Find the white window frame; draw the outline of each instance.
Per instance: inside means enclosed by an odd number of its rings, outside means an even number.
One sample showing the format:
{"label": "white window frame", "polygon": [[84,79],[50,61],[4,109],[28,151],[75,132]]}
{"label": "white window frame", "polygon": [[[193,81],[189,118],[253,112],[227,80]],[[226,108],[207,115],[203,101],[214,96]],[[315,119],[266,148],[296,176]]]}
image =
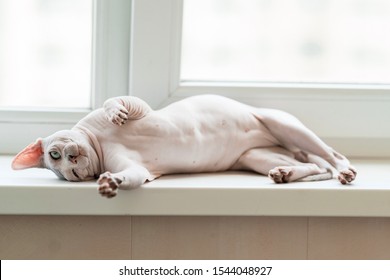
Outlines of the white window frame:
{"label": "white window frame", "polygon": [[114,96],[127,95],[129,91],[129,65],[130,43],[131,1],[125,0],[117,0],[113,1],[101,0],[93,0],[93,25],[91,94],[92,94],[91,106],[87,109],[64,109],[60,110],[50,109],[34,110],[10,109],[0,110],[0,129],[1,133],[0,142],[0,154],[14,154],[37,138],[47,136],[58,130],[71,128],[75,123],[91,111],[96,108],[100,107],[107,98]]}
{"label": "white window frame", "polygon": [[349,156],[356,157],[390,157],[390,85],[321,84],[267,83],[220,83],[188,82],[180,81],[179,77],[180,69],[180,59],[181,29],[183,5],[183,0],[134,0],[132,8],[132,28],[130,78],[130,94],[144,98],[154,109],[192,95],[211,93],[223,95],[256,106],[282,109],[295,115],[332,147]]}

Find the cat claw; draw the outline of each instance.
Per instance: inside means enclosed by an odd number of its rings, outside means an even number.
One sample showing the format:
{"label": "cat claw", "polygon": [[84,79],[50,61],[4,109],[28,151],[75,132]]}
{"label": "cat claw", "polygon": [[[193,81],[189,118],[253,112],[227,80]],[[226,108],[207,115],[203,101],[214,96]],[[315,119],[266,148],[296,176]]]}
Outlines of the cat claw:
{"label": "cat claw", "polygon": [[119,179],[114,176],[109,172],[104,172],[106,173],[101,174],[97,182],[99,185],[99,193],[104,197],[111,198],[116,196],[118,191],[119,186],[122,182],[123,181]]}

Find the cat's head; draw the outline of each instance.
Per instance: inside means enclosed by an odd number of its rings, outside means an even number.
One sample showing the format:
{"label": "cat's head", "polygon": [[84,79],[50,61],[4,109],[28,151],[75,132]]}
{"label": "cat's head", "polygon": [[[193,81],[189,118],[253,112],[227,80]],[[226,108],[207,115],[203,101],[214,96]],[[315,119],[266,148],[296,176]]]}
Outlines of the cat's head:
{"label": "cat's head", "polygon": [[16,170],[31,168],[46,168],[52,170],[59,178],[71,181],[81,181],[90,180],[97,177],[100,171],[97,154],[89,142],[88,137],[80,132],[69,130],[63,130],[45,138],[39,138],[21,151],[14,159],[12,163],[12,168]]}

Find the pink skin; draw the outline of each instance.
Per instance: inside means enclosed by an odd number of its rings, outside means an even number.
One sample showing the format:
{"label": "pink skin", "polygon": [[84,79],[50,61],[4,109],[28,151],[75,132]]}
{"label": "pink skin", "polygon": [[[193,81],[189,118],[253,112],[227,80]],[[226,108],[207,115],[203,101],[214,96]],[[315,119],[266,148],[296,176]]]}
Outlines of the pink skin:
{"label": "pink skin", "polygon": [[206,172],[216,172],[228,170],[251,170],[270,177],[275,183],[284,183],[301,180],[322,180],[332,178],[332,169],[339,171],[338,178],[343,185],[352,182],[356,176],[356,171],[350,164],[348,159],[328,146],[292,115],[278,110],[255,108],[223,97],[207,95],[189,98],[172,104],[160,110],[154,111],[143,101],[135,97],[128,96],[113,98],[106,101],[103,108],[94,111],[80,121],[70,130],[58,132],[44,139],[40,139],[27,147],[15,157],[12,167],[16,169],[35,167],[43,167],[51,169],[59,176],[71,181],[81,181],[98,178],[99,191],[102,196],[114,197],[119,189],[128,189],[135,188],[164,174]]}

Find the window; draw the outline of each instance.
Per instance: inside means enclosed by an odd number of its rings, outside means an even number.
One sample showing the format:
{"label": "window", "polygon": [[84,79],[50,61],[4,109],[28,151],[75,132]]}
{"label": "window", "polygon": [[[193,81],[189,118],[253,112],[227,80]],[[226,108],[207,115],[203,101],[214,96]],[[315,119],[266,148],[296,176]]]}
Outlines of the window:
{"label": "window", "polygon": [[245,1],[235,0],[184,0],[183,15],[181,72],[179,77],[184,81],[210,81],[271,82],[357,84],[390,84],[390,13],[390,2],[386,0],[361,0],[357,1],[341,0],[249,0]]}
{"label": "window", "polygon": [[[91,23],[73,32],[85,32],[89,28],[92,42],[89,49],[85,40],[85,49],[91,53],[80,56],[91,64],[89,70],[83,71],[83,86],[65,85],[81,94],[87,92],[90,96],[70,105],[56,99],[50,106],[38,108],[29,102],[13,101],[4,101],[4,96],[9,96],[12,89],[22,86],[1,77],[0,108],[0,153],[15,153],[38,137],[44,137],[58,130],[70,128],[91,110],[102,105],[105,100],[112,96],[131,94],[142,98],[155,108],[188,96],[208,93],[224,95],[255,106],[277,108],[293,113],[329,144],[349,156],[381,157],[390,155],[390,130],[386,129],[390,121],[390,93],[389,78],[386,71],[389,67],[389,4],[384,0],[333,1],[329,0],[259,1],[215,0],[118,0],[114,1],[92,0],[69,1],[65,0],[31,0],[25,9],[35,4],[47,14],[37,21],[42,20],[51,13],[59,20],[58,15],[67,11],[74,16],[86,15],[82,22],[87,23],[87,12],[70,12],[75,4],[92,10]],[[7,15],[0,17],[0,71],[10,75],[13,65],[6,60],[15,55],[8,49],[11,43],[3,44]],[[46,50],[28,55],[28,59],[52,61],[57,53],[51,44]],[[248,29],[257,14],[262,14],[260,22],[267,23],[269,28],[257,27],[255,32],[241,31]],[[28,96],[37,96],[40,86],[32,83]],[[24,29],[15,29],[15,38],[23,38]],[[65,64],[75,60],[76,54],[69,52],[71,57]],[[23,76],[23,71],[12,74],[19,79]],[[280,23],[277,19],[289,20],[289,25]],[[202,38],[209,38],[217,47],[213,46]],[[55,74],[46,72],[51,78],[59,73],[56,67]],[[2,14],[6,1],[0,1]],[[209,29],[201,27],[210,20]],[[228,20],[240,16],[243,20]],[[33,20],[26,20],[34,28]],[[58,94],[48,91],[52,97]],[[228,38],[223,29],[231,34]],[[9,1],[15,5],[20,1]],[[55,84],[61,86],[59,79]],[[7,95],[3,92],[7,86]]]}
{"label": "window", "polygon": [[74,124],[93,109],[101,106],[108,97],[128,94],[129,84],[129,62],[131,2],[127,0],[106,1],[102,0],[5,0],[0,2],[0,131],[2,131],[0,139],[0,154],[14,154],[38,137],[45,137],[58,130],[71,128]]}
{"label": "window", "polygon": [[10,0],[0,1],[0,62],[0,107],[40,107],[91,108],[91,99],[92,20],[93,6],[92,0],[20,0],[16,1]]}
{"label": "window", "polygon": [[[130,93],[142,97],[155,108],[189,96],[203,94],[220,94],[256,106],[282,109],[295,115],[331,146],[349,156],[362,157],[390,157],[390,129],[385,129],[390,122],[390,79],[388,73],[390,62],[389,34],[390,16],[389,3],[385,0],[362,0],[350,1],[322,0],[271,1],[265,0],[249,1],[229,0],[172,0],[166,1],[144,0],[133,0]],[[260,23],[267,23],[267,29]]]}

